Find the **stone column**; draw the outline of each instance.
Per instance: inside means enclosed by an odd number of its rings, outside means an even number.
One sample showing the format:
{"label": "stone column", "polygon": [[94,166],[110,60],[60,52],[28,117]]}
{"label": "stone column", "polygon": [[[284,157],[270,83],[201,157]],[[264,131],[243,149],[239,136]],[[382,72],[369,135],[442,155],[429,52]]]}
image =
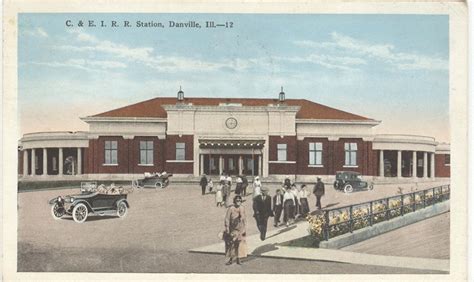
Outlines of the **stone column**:
{"label": "stone column", "polygon": [[412,160],[413,164],[412,162],[412,177],[415,178],[417,177],[417,155],[416,151],[413,151]]}
{"label": "stone column", "polygon": [[400,178],[402,177],[402,152],[400,149],[397,154],[397,177]]}
{"label": "stone column", "polygon": [[263,172],[262,161],[262,156],[260,155],[258,155],[258,162],[259,170],[258,175],[262,176]]}
{"label": "stone column", "polygon": [[220,155],[219,158],[219,173],[221,176],[223,172],[224,160],[222,155]]}
{"label": "stone column", "polygon": [[200,160],[200,175],[203,175],[204,173],[204,155],[200,154],[199,156]]}
{"label": "stone column", "polygon": [[435,153],[432,153],[431,156],[431,178],[434,179],[435,179]]}
{"label": "stone column", "polygon": [[47,157],[47,148],[43,148],[43,176],[47,176],[47,170],[48,166]]}
{"label": "stone column", "polygon": [[32,176],[36,175],[36,153],[34,147],[31,152],[32,152],[31,157],[31,169],[32,173],[31,174]]}
{"label": "stone column", "polygon": [[423,178],[427,178],[428,164],[427,152],[424,152],[423,155],[424,158],[423,163]]}
{"label": "stone column", "polygon": [[77,161],[78,159],[77,164],[78,162],[77,173],[78,175],[82,174],[82,148],[78,147],[80,148],[77,148]]}
{"label": "stone column", "polygon": [[58,175],[63,175],[63,148],[59,148],[58,161]]}
{"label": "stone column", "polygon": [[24,149],[26,150],[23,150],[23,175],[24,177],[28,176],[28,150]]}
{"label": "stone column", "polygon": [[238,173],[239,175],[242,174],[243,168],[244,168],[243,165],[243,158],[241,154],[239,157],[239,169]]}
{"label": "stone column", "polygon": [[379,159],[379,175],[380,177],[384,177],[384,151],[382,150],[380,150]]}

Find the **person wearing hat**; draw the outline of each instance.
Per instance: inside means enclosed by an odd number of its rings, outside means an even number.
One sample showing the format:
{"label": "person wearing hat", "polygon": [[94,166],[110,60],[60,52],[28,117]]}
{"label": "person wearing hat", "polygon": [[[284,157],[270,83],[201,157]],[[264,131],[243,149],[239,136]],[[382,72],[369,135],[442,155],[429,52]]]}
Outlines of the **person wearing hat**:
{"label": "person wearing hat", "polygon": [[316,197],[317,201],[316,203],[316,207],[319,209],[321,209],[321,197],[325,194],[325,190],[324,183],[322,182],[320,177],[317,177],[317,181],[313,189],[313,193]]}
{"label": "person wearing hat", "polygon": [[283,182],[283,183],[282,187],[283,186],[285,190],[289,188],[291,188],[291,183],[290,176],[286,176]]}
{"label": "person wearing hat", "polygon": [[256,220],[257,226],[260,233],[260,238],[262,241],[265,240],[266,236],[268,218],[274,215],[273,214],[271,203],[272,199],[268,194],[268,188],[262,187],[261,191],[261,195],[255,197],[253,203],[254,217]]}
{"label": "person wearing hat", "polygon": [[203,174],[200,180],[200,184],[202,191],[202,195],[205,195],[206,188],[208,184],[208,182],[207,178],[205,174]]}
{"label": "person wearing hat", "polygon": [[241,259],[247,257],[246,230],[246,216],[244,207],[242,205],[242,198],[240,195],[236,195],[233,200],[234,204],[230,206],[227,210],[224,223],[225,230],[224,234],[225,248],[225,252],[227,260],[226,265],[232,264],[235,258],[237,264],[241,264]]}
{"label": "person wearing hat", "polygon": [[282,213],[283,207],[283,196],[280,189],[276,189],[276,194],[273,198],[273,204],[274,222],[274,226],[277,227],[278,226],[280,222],[280,218]]}

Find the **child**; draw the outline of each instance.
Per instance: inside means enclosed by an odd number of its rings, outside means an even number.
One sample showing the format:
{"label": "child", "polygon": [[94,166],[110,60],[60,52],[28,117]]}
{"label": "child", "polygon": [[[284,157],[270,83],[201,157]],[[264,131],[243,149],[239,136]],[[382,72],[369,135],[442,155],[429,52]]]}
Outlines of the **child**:
{"label": "child", "polygon": [[223,202],[223,198],[222,191],[223,186],[224,185],[220,184],[216,187],[216,192],[215,196],[216,206],[218,207],[222,206]]}
{"label": "child", "polygon": [[207,186],[209,190],[209,193],[211,193],[213,189],[213,183],[212,179],[209,179]]}

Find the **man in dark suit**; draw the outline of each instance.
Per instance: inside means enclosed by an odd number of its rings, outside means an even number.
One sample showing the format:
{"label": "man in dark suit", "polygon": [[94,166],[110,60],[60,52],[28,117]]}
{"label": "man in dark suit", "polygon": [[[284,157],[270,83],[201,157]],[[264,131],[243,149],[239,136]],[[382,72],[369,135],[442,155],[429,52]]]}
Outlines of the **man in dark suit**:
{"label": "man in dark suit", "polygon": [[313,189],[313,193],[316,197],[317,201],[316,203],[316,207],[319,209],[321,209],[321,197],[324,196],[325,192],[325,187],[323,182],[322,182],[320,177],[317,177],[317,182],[314,187]]}
{"label": "man in dark suit", "polygon": [[277,189],[276,194],[273,198],[273,204],[274,222],[274,226],[277,227],[280,221],[281,213],[282,215],[283,201],[283,196],[280,189]]}
{"label": "man in dark suit", "polygon": [[268,194],[268,189],[262,187],[261,193],[262,194],[254,198],[253,207],[254,212],[254,216],[256,220],[257,226],[260,232],[260,238],[262,241],[265,240],[266,235],[268,218],[273,215],[271,204],[271,198]]}

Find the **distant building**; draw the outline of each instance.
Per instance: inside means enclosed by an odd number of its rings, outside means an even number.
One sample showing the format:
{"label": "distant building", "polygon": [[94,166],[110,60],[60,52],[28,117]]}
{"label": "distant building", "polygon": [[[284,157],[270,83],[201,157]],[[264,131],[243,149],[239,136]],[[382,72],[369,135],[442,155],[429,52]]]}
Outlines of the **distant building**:
{"label": "distant building", "polygon": [[177,97],[156,98],[81,119],[89,125],[89,132],[42,132],[25,134],[19,144],[19,168],[20,180],[37,179],[67,179],[71,178],[98,179],[127,179],[146,172],[166,171],[178,175],[217,175],[225,172],[235,175],[240,173],[278,178],[287,174],[312,181],[315,175],[330,177],[335,175],[336,171],[356,171],[366,176],[423,179],[450,177],[450,153],[449,144],[439,144],[431,137],[408,135],[375,135],[372,129],[381,122],[302,99],[285,99],[283,88],[277,99],[209,98],[186,98],[183,91],[179,91]]}

